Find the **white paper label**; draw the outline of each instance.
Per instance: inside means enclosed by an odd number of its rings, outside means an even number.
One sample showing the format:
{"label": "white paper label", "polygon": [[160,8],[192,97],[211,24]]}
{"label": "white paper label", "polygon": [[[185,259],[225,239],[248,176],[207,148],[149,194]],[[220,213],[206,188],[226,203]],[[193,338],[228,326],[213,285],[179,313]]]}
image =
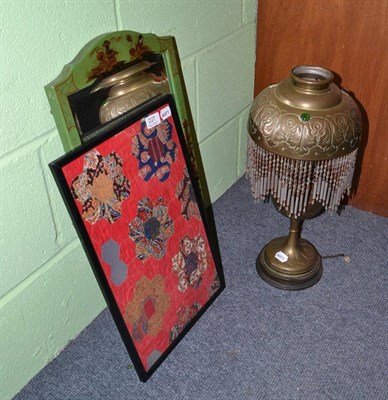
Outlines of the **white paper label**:
{"label": "white paper label", "polygon": [[288,261],[288,256],[284,253],[282,251],[278,251],[275,255],[275,258],[279,260],[279,261],[283,263]]}
{"label": "white paper label", "polygon": [[160,118],[159,113],[155,113],[146,117],[145,120],[147,128],[150,129],[156,126],[161,122]]}
{"label": "white paper label", "polygon": [[160,113],[161,119],[164,120],[171,116],[171,110],[169,106],[168,106],[164,108],[160,111]]}

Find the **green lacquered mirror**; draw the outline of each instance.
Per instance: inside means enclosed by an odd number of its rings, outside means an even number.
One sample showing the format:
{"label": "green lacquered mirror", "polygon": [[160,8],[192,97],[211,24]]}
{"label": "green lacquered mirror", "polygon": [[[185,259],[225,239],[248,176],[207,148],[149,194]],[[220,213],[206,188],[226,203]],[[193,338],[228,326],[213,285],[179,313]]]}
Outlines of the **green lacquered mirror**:
{"label": "green lacquered mirror", "polygon": [[[211,203],[187,94],[175,38],[170,36],[160,37],[150,33],[144,34],[131,31],[118,31],[104,34],[95,38],[85,45],[71,62],[65,66],[59,76],[45,87],[51,109],[65,152],[72,150],[89,140],[102,126],[121,112],[110,109],[106,112],[110,98],[121,95],[129,90],[142,92],[144,102],[161,93],[171,93],[174,99],[196,177],[197,176],[211,231],[215,226],[210,205]],[[149,86],[157,87],[155,93],[148,91]],[[136,102],[133,106],[142,103]]]}
{"label": "green lacquered mirror", "polygon": [[129,31],[121,31],[102,35],[89,42],[70,63],[66,65],[58,77],[45,87],[52,111],[64,148],[66,152],[77,147],[87,139],[89,133],[99,126],[99,110],[109,96],[109,89],[116,84],[122,84],[124,79],[129,75],[133,78],[132,83],[145,75],[144,71],[167,84],[167,91],[174,95],[181,121],[188,139],[195,137],[194,128],[176,44],[174,37],[158,37],[153,34],[145,34]]}

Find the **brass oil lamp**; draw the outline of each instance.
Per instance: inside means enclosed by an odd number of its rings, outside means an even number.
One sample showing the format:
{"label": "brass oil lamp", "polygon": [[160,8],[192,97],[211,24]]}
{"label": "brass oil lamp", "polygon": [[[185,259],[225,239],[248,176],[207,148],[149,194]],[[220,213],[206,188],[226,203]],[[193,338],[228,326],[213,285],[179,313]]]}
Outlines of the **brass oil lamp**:
{"label": "brass oil lamp", "polygon": [[298,66],[292,69],[290,78],[264,89],[254,100],[250,113],[249,125],[247,173],[255,200],[264,200],[271,197],[274,203],[281,213],[290,218],[290,230],[288,236],[275,238],[264,247],[257,258],[256,267],[259,274],[266,282],[281,289],[296,290],[307,288],[318,282],[322,274],[322,258],[314,246],[299,236],[303,220],[314,217],[325,209],[336,210],[345,194],[349,195],[361,133],[361,113],[355,101],[348,94],[333,83],[333,74],[329,70],[314,66]]}

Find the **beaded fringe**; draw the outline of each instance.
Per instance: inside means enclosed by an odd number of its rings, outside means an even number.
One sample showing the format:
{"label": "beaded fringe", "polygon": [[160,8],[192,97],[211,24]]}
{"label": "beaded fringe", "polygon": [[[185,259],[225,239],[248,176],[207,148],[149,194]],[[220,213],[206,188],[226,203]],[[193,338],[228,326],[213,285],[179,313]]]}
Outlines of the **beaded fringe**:
{"label": "beaded fringe", "polygon": [[266,199],[271,195],[276,199],[281,209],[284,208],[290,216],[296,218],[306,211],[307,205],[317,202],[321,203],[325,208],[333,211],[337,209],[345,193],[349,194],[354,171],[357,149],[347,155],[330,160],[316,161],[295,160],[277,155],[263,149],[259,146],[248,135],[248,146],[247,177],[250,181],[254,198],[258,201]]}

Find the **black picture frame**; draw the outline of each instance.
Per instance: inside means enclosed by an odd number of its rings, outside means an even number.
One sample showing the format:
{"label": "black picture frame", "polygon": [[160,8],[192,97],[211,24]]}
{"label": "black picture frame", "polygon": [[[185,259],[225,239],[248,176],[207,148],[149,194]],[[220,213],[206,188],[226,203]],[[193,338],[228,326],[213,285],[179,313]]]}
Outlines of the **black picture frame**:
{"label": "black picture frame", "polygon": [[[109,309],[112,315],[118,330],[125,345],[140,380],[144,382],[148,379],[189,331],[225,288],[225,281],[217,245],[211,238],[214,237],[214,227],[210,226],[205,214],[205,210],[199,186],[195,177],[182,128],[174,101],[173,96],[168,94],[155,97],[149,101],[101,127],[90,134],[87,142],[62,156],[49,164],[51,171],[73,223],[91,266],[96,279],[103,294]],[[161,241],[160,237],[152,237],[144,227],[153,217],[155,222],[155,214],[147,220],[142,229],[144,228],[144,232],[140,242],[135,242],[135,239],[131,239],[131,234],[134,236],[137,231],[133,226],[135,220],[140,222],[139,215],[145,215],[139,213],[140,206],[147,196],[138,201],[141,196],[131,199],[130,187],[129,184],[131,180],[120,175],[120,182],[128,182],[127,189],[120,188],[121,198],[125,198],[120,206],[112,211],[105,203],[101,206],[102,201],[98,200],[100,205],[99,213],[94,213],[95,208],[89,207],[92,201],[98,201],[91,195],[92,200],[88,199],[83,204],[77,196],[77,186],[82,179],[83,183],[85,177],[89,177],[88,183],[91,174],[90,169],[85,167],[87,158],[91,155],[96,156],[98,149],[118,146],[122,164],[117,166],[124,171],[124,164],[123,160],[127,161],[127,157],[133,157],[127,163],[132,163],[136,153],[134,150],[130,151],[130,142],[127,147],[117,144],[122,143],[123,135],[129,135],[129,130],[136,126],[143,126],[148,116],[158,113],[159,116],[162,109],[167,109],[171,111],[171,115],[164,121],[166,126],[172,125],[172,132],[176,132],[177,141],[173,143],[176,147],[177,153],[181,157],[179,167],[181,169],[183,164],[186,169],[187,167],[188,179],[184,175],[186,170],[182,170],[182,175],[191,186],[191,191],[187,201],[192,203],[189,205],[196,211],[195,204],[197,205],[199,213],[189,218],[188,215],[183,214],[183,205],[180,209],[182,213],[175,221],[166,214],[159,222],[169,218],[174,224],[174,231],[166,241],[165,256],[168,255],[165,263],[161,262],[161,259],[155,259],[159,254],[153,255],[153,245],[157,240]],[[103,246],[98,247],[101,239],[96,233],[91,238],[91,225],[94,233],[99,222],[102,226],[109,226],[113,236],[116,221],[120,222],[116,239],[122,237],[122,243],[119,239],[120,251],[116,263],[120,261],[128,266],[126,281],[132,276],[130,272],[140,274],[139,270],[134,268],[130,270],[135,264],[141,269],[144,263],[148,263],[151,269],[155,267],[155,271],[159,271],[152,280],[147,277],[131,282],[131,287],[135,287],[132,300],[127,305],[125,313],[123,313],[123,301],[119,290],[120,284],[112,282],[112,270],[109,277],[108,272],[112,265],[105,263],[104,254],[102,250]],[[163,347],[163,351],[157,351],[157,357],[148,365],[145,361],[146,354],[141,353],[143,348],[139,343],[139,336],[143,335],[140,340],[141,343],[145,337],[150,338],[150,343],[152,343],[150,329],[152,319],[158,312],[158,321],[162,318],[163,322],[168,319],[167,327],[170,327],[172,319],[173,311],[179,312],[179,310],[174,310],[167,308],[166,303],[170,304],[171,296],[183,296],[173,298],[175,303],[179,304],[179,299],[185,299],[183,290],[191,290],[191,293],[198,293],[198,301],[194,308],[183,308],[192,305],[188,305],[186,300],[182,302],[182,308],[188,312],[188,318],[184,325],[173,326],[170,332],[169,343],[167,347]],[[205,268],[203,259],[197,254],[197,260],[188,268],[189,262],[189,256],[185,257],[180,250],[171,260],[175,272],[161,272],[161,270],[168,271],[170,259],[168,258],[175,252],[171,249],[177,248],[181,245],[184,238],[188,238],[188,243],[194,247],[194,234],[196,239],[200,240],[202,238],[204,253],[206,253],[206,268]],[[146,183],[142,184],[142,178],[139,174],[140,169],[131,175],[132,182],[137,182],[134,190],[142,194],[144,190],[152,192],[152,188],[162,187],[168,179],[180,176],[181,171],[177,166],[175,171],[174,161],[169,166],[170,169],[168,178],[162,182],[155,175]],[[153,289],[149,289],[153,294],[144,299],[143,304],[139,299],[139,304],[132,306],[135,302],[135,297],[140,290],[136,292],[137,284],[142,279],[142,284],[146,282]],[[139,317],[141,323],[141,318],[149,318],[146,324],[129,323],[127,318],[132,317],[128,309],[137,309],[143,307],[141,316]],[[162,190],[163,194],[170,193],[171,197],[169,199],[168,206],[177,214],[178,206],[181,206],[179,196],[171,191]],[[128,223],[129,228],[129,238],[124,238],[122,232],[124,232],[124,219],[126,223],[132,218],[137,203],[138,216],[132,222]],[[122,261],[122,249],[137,255],[133,261]],[[168,287],[175,287],[171,282],[178,282],[178,287],[168,293],[165,285],[163,291],[161,282],[166,279],[170,279]],[[199,268],[204,273],[194,282],[200,286],[191,286],[191,279],[195,270],[199,275]],[[101,172],[109,164],[104,164],[104,167],[96,167],[95,171],[101,171],[95,173],[94,177],[95,181],[104,174]],[[148,333],[141,330],[142,328],[135,328],[135,327],[148,325]],[[138,138],[132,131],[132,146]],[[83,172],[73,172],[83,163]],[[124,217],[125,212],[133,214],[127,221]],[[144,249],[143,243],[145,243],[151,250],[147,253]],[[182,236],[184,229],[190,230],[190,235],[186,234]],[[117,188],[117,181],[114,181],[113,186]],[[100,154],[98,159],[102,160],[104,156]],[[176,148],[168,141],[167,145]],[[97,182],[95,186],[93,190],[97,191]],[[210,277],[213,270],[215,277]],[[149,350],[148,346],[152,346],[152,344],[143,347]],[[177,229],[178,221],[181,228]],[[70,171],[76,174],[72,177]],[[110,174],[109,170],[104,178]],[[153,179],[153,186],[149,183]],[[206,292],[206,301],[203,300]],[[155,129],[160,129],[158,124]],[[171,152],[169,156],[173,160]],[[101,233],[105,231],[101,227]],[[166,342],[164,336],[162,342]],[[128,205],[126,209],[123,204]],[[195,234],[197,228],[199,233]],[[143,254],[139,248],[144,250]],[[111,156],[110,152],[106,157]],[[155,198],[160,194],[156,193]],[[140,167],[140,157],[138,162]],[[164,196],[160,196],[157,201]],[[90,211],[92,208],[91,216],[90,218]],[[195,267],[194,272],[190,272]],[[103,196],[104,195],[100,195],[100,200]],[[165,232],[169,231],[166,227]],[[184,289],[185,284],[188,288]],[[135,184],[131,183],[133,188]],[[146,257],[145,260],[140,257]],[[185,264],[183,269],[182,263]],[[170,296],[170,300],[166,299]],[[157,326],[155,322],[153,326]]]}

